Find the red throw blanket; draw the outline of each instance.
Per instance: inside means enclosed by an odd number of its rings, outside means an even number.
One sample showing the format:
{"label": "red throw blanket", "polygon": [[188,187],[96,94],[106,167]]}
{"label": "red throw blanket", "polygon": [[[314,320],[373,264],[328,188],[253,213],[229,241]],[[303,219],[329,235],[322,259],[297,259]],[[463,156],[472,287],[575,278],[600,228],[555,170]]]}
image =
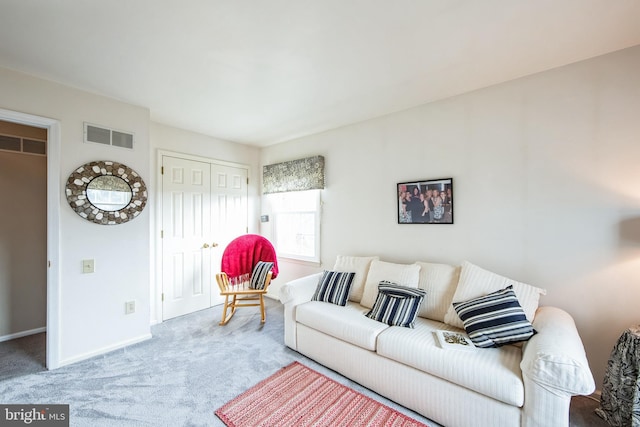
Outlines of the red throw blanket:
{"label": "red throw blanket", "polygon": [[221,271],[225,272],[232,284],[248,281],[249,280],[254,267],[258,261],[273,262],[272,278],[276,278],[278,274],[278,267],[276,253],[272,244],[265,238],[259,235],[252,234],[248,234],[239,237],[230,242],[223,252],[221,264]]}

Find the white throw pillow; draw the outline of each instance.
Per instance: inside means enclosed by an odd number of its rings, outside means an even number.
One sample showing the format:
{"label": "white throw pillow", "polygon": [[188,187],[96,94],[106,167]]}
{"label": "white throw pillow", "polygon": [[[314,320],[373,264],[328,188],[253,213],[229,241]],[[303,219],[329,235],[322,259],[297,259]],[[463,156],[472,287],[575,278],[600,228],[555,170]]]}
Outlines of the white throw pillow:
{"label": "white throw pillow", "polygon": [[415,263],[420,266],[419,287],[427,292],[419,311],[418,316],[443,322],[448,309],[451,306],[458,282],[460,273],[460,267],[446,264],[420,262]]}
{"label": "white throw pillow", "polygon": [[420,266],[416,264],[406,265],[408,264],[400,264],[385,262],[374,259],[371,263],[365,284],[363,295],[360,304],[365,307],[372,308],[375,302],[378,292],[378,286],[381,281],[388,281],[400,285],[417,288],[419,281],[419,274]]}
{"label": "white throw pillow", "polygon": [[[507,278],[483,269],[465,260],[462,265],[459,282],[453,298],[453,302],[463,302],[471,299],[480,297],[507,287],[512,286],[517,298],[525,313],[526,317],[532,323],[538,306],[540,295],[546,295],[546,290],[539,288]],[[450,305],[445,316],[444,322],[452,326],[464,329],[464,325],[454,308],[453,305]]]}
{"label": "white throw pillow", "polygon": [[363,294],[365,283],[371,262],[380,258],[376,256],[367,257],[349,256],[345,256],[339,255],[336,259],[336,261],[332,271],[345,272],[352,272],[356,273],[351,286],[351,290],[349,296],[349,300],[355,302],[360,302]]}

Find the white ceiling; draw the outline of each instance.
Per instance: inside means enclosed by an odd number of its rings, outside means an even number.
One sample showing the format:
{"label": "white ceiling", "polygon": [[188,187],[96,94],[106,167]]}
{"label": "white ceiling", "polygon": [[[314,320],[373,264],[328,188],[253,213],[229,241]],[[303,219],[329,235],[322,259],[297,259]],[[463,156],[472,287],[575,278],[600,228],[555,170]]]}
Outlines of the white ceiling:
{"label": "white ceiling", "polygon": [[0,0],[0,67],[9,68],[149,108],[152,120],[232,141],[263,146],[376,117],[631,46],[640,44],[640,0],[107,0]]}

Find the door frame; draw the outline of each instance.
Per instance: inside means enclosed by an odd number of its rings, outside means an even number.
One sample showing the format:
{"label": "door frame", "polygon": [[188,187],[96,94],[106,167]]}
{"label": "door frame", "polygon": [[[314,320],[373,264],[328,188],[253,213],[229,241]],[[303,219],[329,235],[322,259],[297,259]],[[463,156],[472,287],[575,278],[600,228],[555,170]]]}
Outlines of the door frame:
{"label": "door frame", "polygon": [[[162,272],[163,270],[162,247],[161,235],[162,227],[162,202],[163,198],[162,177],[162,160],[163,156],[170,156],[186,160],[190,160],[224,166],[228,166],[246,170],[248,179],[251,180],[251,166],[247,164],[227,161],[204,156],[172,151],[170,150],[158,149],[156,159],[156,185],[155,198],[158,202],[155,211],[155,225],[152,240],[155,250],[155,267],[154,272],[156,279],[154,282],[155,290],[152,300],[154,303],[152,324],[163,323],[163,317],[162,312],[163,306],[162,302],[163,282]],[[247,220],[249,222],[250,204],[247,199]],[[247,190],[247,198],[249,197],[249,187]]]}
{"label": "door frame", "polygon": [[60,315],[60,253],[60,201],[61,193],[60,186],[61,130],[60,121],[53,119],[4,109],[0,109],[0,119],[7,121],[48,129],[47,144],[47,238],[47,257],[48,263],[46,267],[47,273],[46,354],[46,368],[50,370],[58,368],[60,364],[60,338],[61,334]]}

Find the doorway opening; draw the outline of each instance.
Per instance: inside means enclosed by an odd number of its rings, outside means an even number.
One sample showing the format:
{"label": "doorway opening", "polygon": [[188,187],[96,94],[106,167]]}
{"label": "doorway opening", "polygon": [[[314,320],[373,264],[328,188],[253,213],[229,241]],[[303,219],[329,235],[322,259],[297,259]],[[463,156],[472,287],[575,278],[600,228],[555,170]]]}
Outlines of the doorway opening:
{"label": "doorway opening", "polygon": [[[45,209],[39,213],[47,218],[43,219],[44,239],[38,242],[25,242],[25,246],[38,244],[46,247],[46,255],[40,259],[33,258],[35,263],[41,262],[45,271],[46,281],[45,289],[46,297],[46,303],[42,304],[46,307],[46,351],[45,364],[47,369],[54,369],[59,367],[60,346],[59,341],[60,332],[59,323],[60,284],[59,269],[59,249],[60,241],[59,237],[60,223],[60,124],[57,120],[8,110],[0,109],[0,120],[16,125],[24,125],[46,131],[46,170],[43,175],[46,179],[44,195],[46,199]],[[14,318],[9,321],[18,329],[23,329],[3,335],[24,334],[38,333],[39,327],[34,328],[15,326],[20,324],[29,325],[24,319]],[[34,156],[39,150],[36,138],[27,138],[26,144],[22,140],[20,150],[29,152]],[[21,215],[21,209],[29,209],[20,205],[20,193],[12,194],[12,202],[8,204],[13,206],[15,216]],[[14,140],[5,140],[5,148],[10,147]],[[18,293],[22,289],[13,288],[12,293]],[[24,175],[29,172],[23,170]],[[25,156],[25,153],[16,155]],[[33,270],[38,270],[36,265]]]}
{"label": "doorway opening", "polygon": [[0,353],[2,358],[9,358],[4,363],[0,361],[0,365],[7,367],[0,374],[1,378],[42,370],[46,365],[46,244],[46,147],[47,129],[0,120],[0,199],[11,202],[0,204],[0,291]]}

